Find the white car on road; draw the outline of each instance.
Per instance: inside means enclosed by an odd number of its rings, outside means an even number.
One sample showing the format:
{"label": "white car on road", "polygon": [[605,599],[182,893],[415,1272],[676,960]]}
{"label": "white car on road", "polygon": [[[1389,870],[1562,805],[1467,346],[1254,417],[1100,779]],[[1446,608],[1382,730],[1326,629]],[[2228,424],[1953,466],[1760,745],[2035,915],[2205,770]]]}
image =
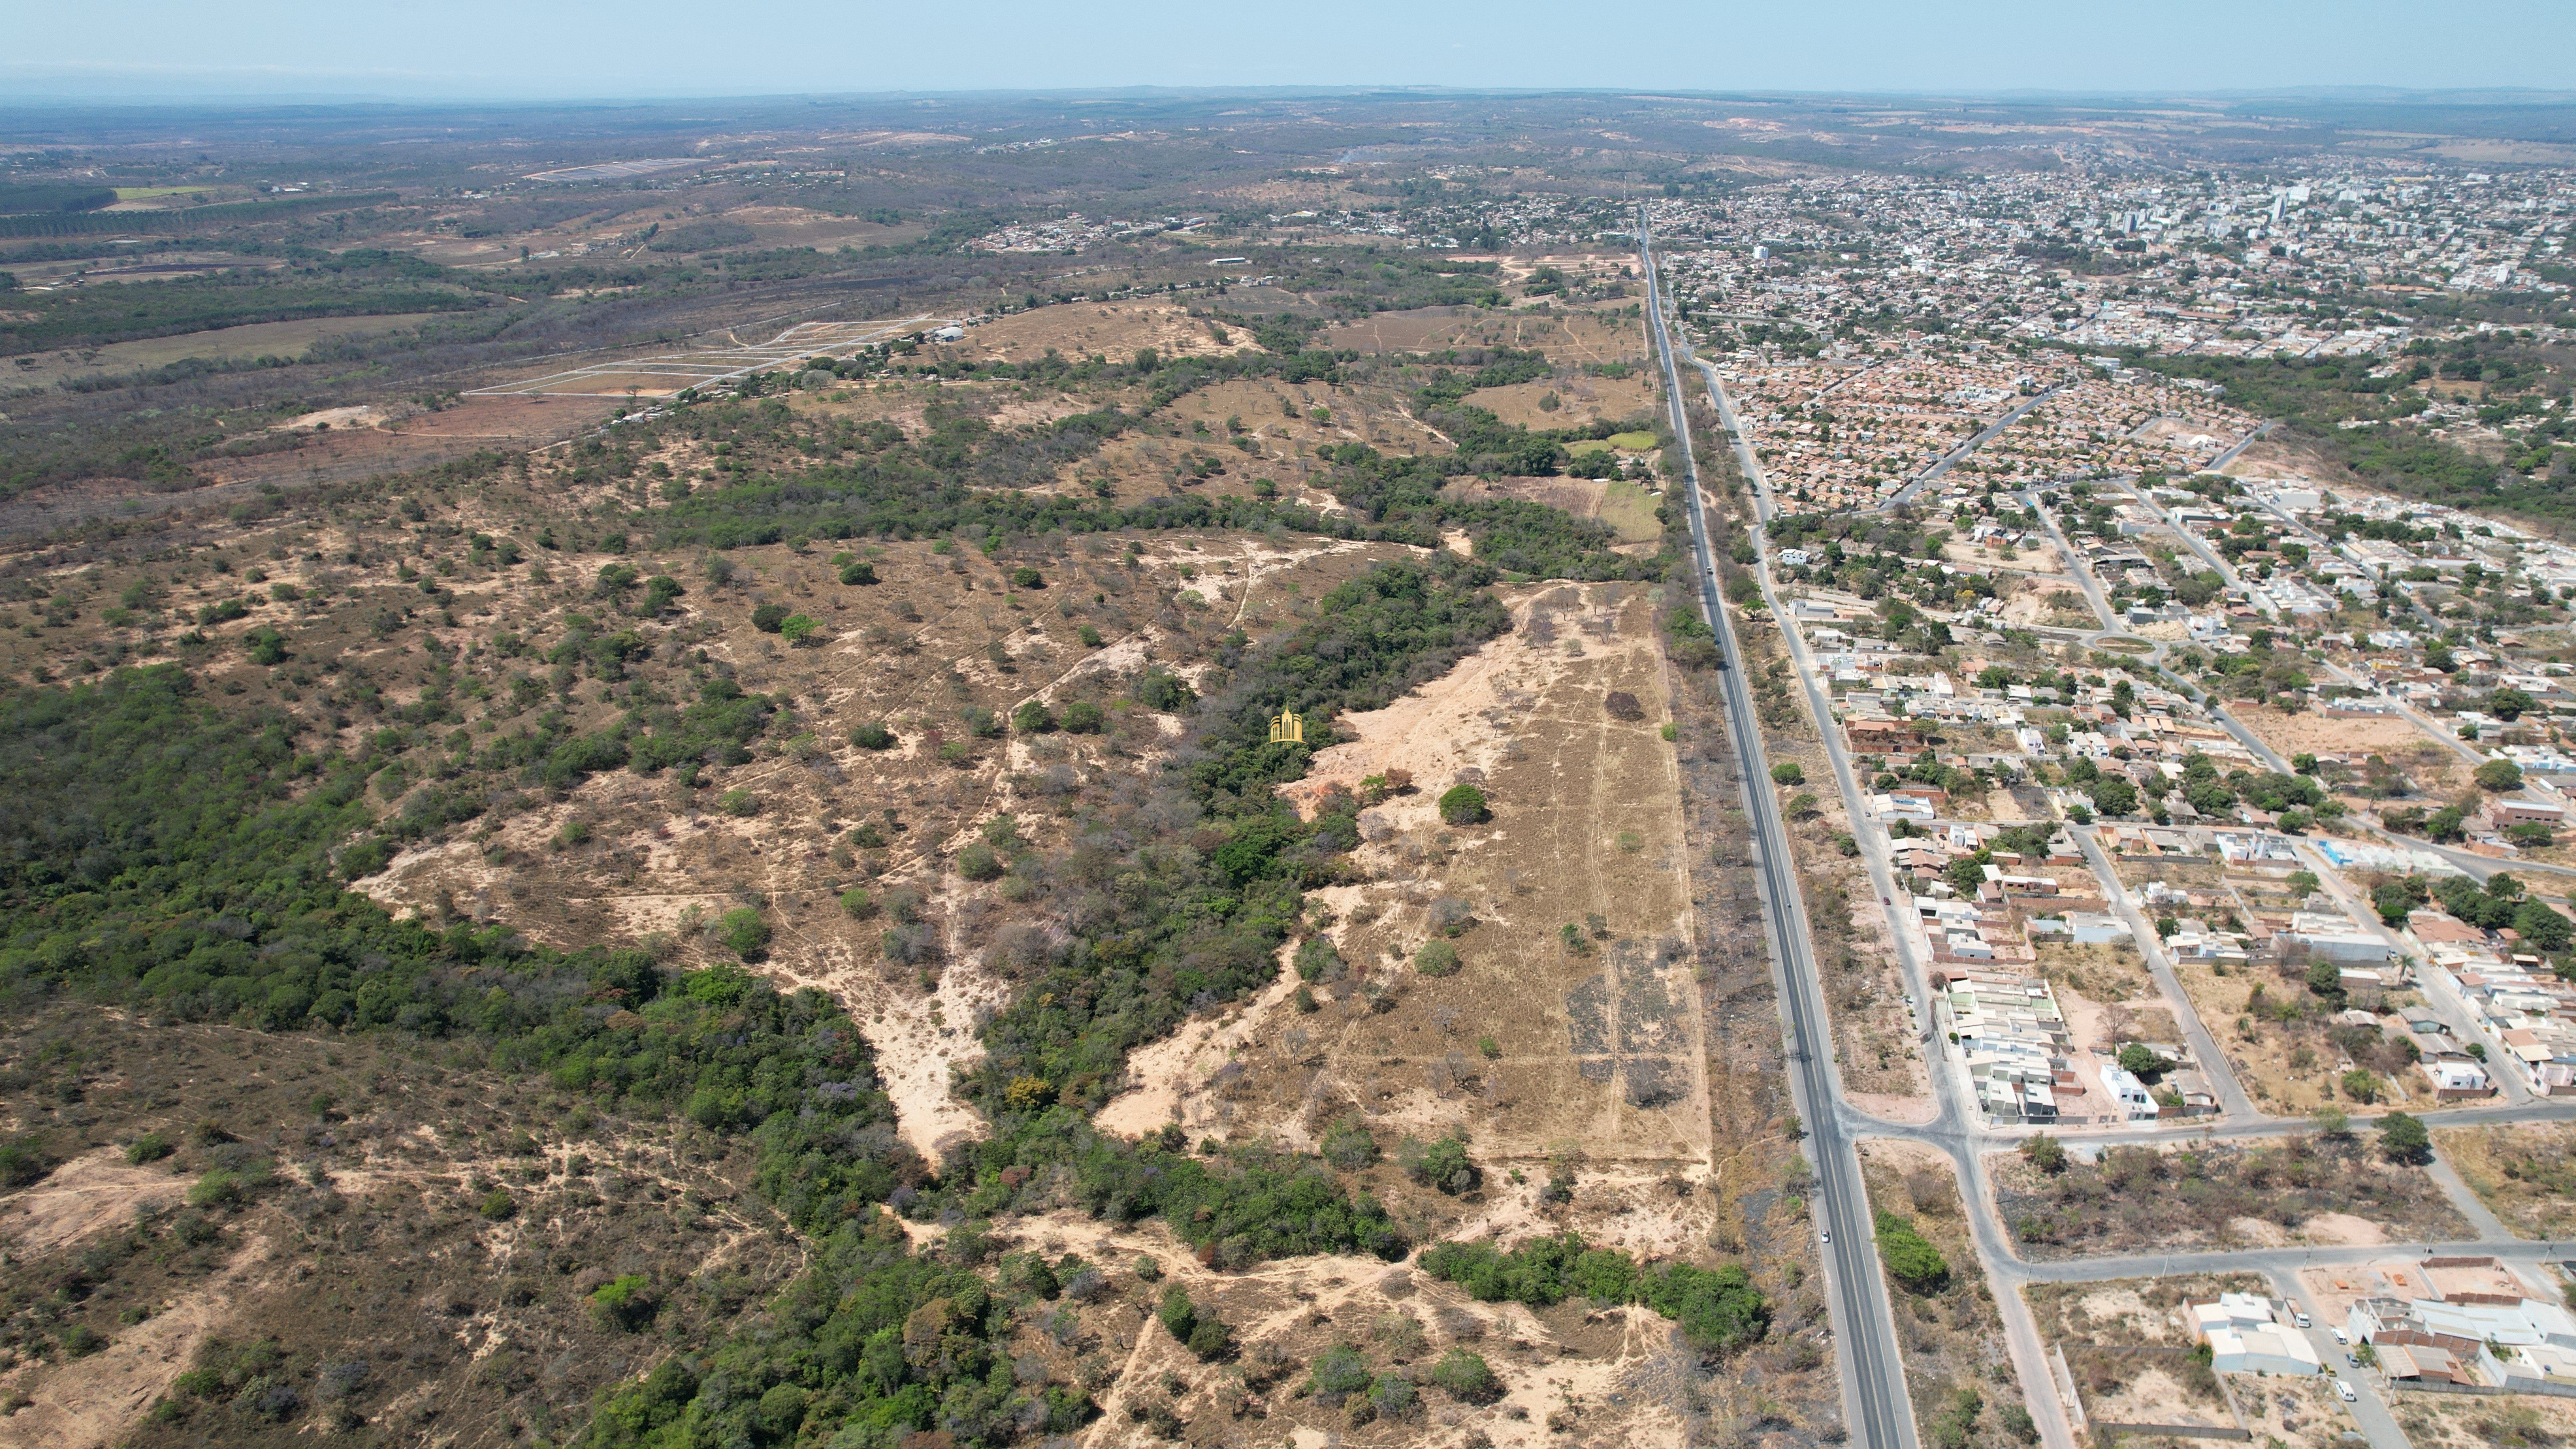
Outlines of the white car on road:
{"label": "white car on road", "polygon": [[2357,1401],[2356,1391],[2348,1380],[2337,1378],[2335,1382],[2335,1389],[2338,1396],[2342,1401],[2349,1403]]}

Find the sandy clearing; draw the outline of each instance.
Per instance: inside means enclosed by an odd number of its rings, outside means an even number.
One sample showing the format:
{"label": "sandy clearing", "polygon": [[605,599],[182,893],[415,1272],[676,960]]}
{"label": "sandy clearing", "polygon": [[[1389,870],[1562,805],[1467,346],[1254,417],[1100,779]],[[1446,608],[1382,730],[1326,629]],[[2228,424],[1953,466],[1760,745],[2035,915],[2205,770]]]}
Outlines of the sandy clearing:
{"label": "sandy clearing", "polygon": [[[1307,813],[1315,796],[1332,783],[1355,790],[1363,778],[1397,768],[1410,771],[1418,787],[1412,795],[1390,798],[1374,809],[1392,826],[1402,831],[1436,824],[1436,796],[1465,769],[1492,770],[1507,741],[1485,718],[1504,707],[1506,688],[1521,696],[1544,693],[1564,670],[1567,660],[1560,648],[1531,642],[1529,624],[1533,611],[1547,595],[1574,593],[1558,584],[1500,591],[1513,616],[1513,631],[1490,641],[1441,676],[1379,710],[1343,715],[1340,728],[1354,738],[1313,755],[1306,778],[1282,790]],[[1652,651],[1652,638],[1625,638],[1587,647],[1594,657]]]}
{"label": "sandy clearing", "polygon": [[1974,568],[2020,574],[2044,580],[2058,580],[2073,588],[2072,578],[2066,578],[2056,550],[2047,542],[2034,538],[2014,548],[2014,557],[2006,560],[1998,549],[1952,540],[1944,545],[1943,556],[1953,562]]}
{"label": "sandy clearing", "polygon": [[2087,1416],[2104,1423],[2200,1425],[2228,1429],[2235,1427],[2223,1403],[2193,1393],[2165,1369],[2148,1364],[2132,1364],[2132,1376],[2113,1393],[2086,1403]]}
{"label": "sandy clearing", "polygon": [[119,1148],[102,1148],[66,1162],[40,1182],[0,1203],[0,1237],[9,1240],[20,1254],[32,1256],[54,1252],[130,1221],[137,1207],[178,1201],[188,1185],[164,1169],[130,1165]]}
{"label": "sandy clearing", "polygon": [[[1284,942],[1278,953],[1279,976],[1249,1003],[1220,1020],[1193,1022],[1174,1035],[1130,1053],[1126,1075],[1140,1084],[1115,1096],[1094,1115],[1094,1126],[1133,1138],[1173,1121],[1193,1125],[1184,1105],[1196,1086],[1205,1086],[1208,1077],[1247,1044],[1294,993],[1300,979],[1288,963],[1294,944]],[[1214,1128],[1214,1135],[1225,1136],[1223,1128]]]}
{"label": "sandy clearing", "polygon": [[2278,1224],[2253,1216],[2241,1216],[2228,1219],[2224,1235],[2227,1239],[2253,1247],[2275,1248],[2289,1245],[2292,1240],[2290,1234]]}
{"label": "sandy clearing", "polygon": [[935,1162],[946,1145],[987,1135],[990,1124],[951,1090],[956,1071],[983,1059],[980,1025],[1010,1001],[1011,983],[983,970],[971,953],[952,952],[931,993],[883,978],[872,965],[863,966],[847,943],[825,940],[782,940],[760,970],[789,989],[811,985],[836,997],[857,1023],[872,1052],[880,1082],[897,1108],[899,1133],[907,1144]]}
{"label": "sandy clearing", "polygon": [[1886,1121],[1913,1124],[1930,1123],[1938,1117],[1938,1103],[1929,1095],[1902,1095],[1887,1093],[1845,1092],[1844,1099],[1857,1109]]}
{"label": "sandy clearing", "polygon": [[87,1449],[121,1442],[188,1364],[199,1345],[219,1327],[256,1266],[270,1257],[267,1240],[255,1236],[243,1244],[219,1275],[139,1324],[122,1329],[108,1347],[89,1357],[22,1370],[14,1386],[0,1378],[0,1390],[33,1401],[0,1421],[0,1449]]}
{"label": "sandy clearing", "polygon": [[2302,1237],[2313,1244],[2341,1246],[2365,1246],[2386,1244],[2390,1239],[2384,1225],[2354,1215],[2341,1213],[2322,1213],[2309,1218],[2302,1224]]}

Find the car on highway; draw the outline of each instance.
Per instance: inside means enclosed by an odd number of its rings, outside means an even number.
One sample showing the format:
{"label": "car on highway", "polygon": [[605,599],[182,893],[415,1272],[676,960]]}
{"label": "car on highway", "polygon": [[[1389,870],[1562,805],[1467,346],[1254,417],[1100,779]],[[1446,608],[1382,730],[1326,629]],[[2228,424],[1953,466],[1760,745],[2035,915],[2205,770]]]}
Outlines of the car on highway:
{"label": "car on highway", "polygon": [[2357,1393],[2349,1381],[2338,1377],[2335,1381],[2335,1389],[2338,1396],[2342,1401],[2349,1403],[2357,1401]]}
{"label": "car on highway", "polygon": [[1821,1243],[1826,1246],[1830,1246],[1831,1240],[1829,1228],[1821,1231]]}

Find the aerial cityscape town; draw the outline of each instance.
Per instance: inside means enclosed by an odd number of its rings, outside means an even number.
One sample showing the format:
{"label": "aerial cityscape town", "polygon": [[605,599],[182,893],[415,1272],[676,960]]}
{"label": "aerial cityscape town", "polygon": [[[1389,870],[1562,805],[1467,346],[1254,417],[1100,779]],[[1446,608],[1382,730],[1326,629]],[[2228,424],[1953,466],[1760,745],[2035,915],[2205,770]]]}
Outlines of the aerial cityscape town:
{"label": "aerial cityscape town", "polygon": [[352,1443],[892,1449],[2184,1445],[2446,1449],[2576,1442],[2576,861],[2576,110],[2549,96],[1902,97],[1433,91],[874,96],[588,106],[0,107],[0,1281],[0,1447]]}

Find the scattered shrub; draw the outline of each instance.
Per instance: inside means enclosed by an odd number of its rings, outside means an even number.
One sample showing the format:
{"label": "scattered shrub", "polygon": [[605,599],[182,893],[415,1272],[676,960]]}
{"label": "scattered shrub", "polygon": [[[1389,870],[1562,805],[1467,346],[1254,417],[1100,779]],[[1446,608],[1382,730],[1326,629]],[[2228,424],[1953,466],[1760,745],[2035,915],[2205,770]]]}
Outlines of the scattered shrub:
{"label": "scattered shrub", "polygon": [[596,1290],[590,1297],[593,1314],[603,1326],[630,1332],[639,1331],[649,1324],[658,1313],[660,1304],[646,1277],[638,1273],[620,1277]]}
{"label": "scattered shrub", "polygon": [[1138,680],[1133,691],[1134,700],[1147,708],[1162,713],[1175,713],[1185,710],[1197,697],[1186,683],[1168,672],[1148,669]]}
{"label": "scattered shrub", "polygon": [[1377,1141],[1357,1116],[1344,1116],[1328,1127],[1319,1145],[1320,1154],[1335,1167],[1345,1171],[1359,1171],[1375,1163],[1379,1157]]}
{"label": "scattered shrub", "polygon": [[1328,1349],[1314,1361],[1305,1388],[1320,1405],[1328,1408],[1340,1406],[1347,1396],[1367,1390],[1372,1384],[1374,1377],[1367,1359],[1355,1345],[1345,1342]]}
{"label": "scattered shrub", "polygon": [[957,856],[957,869],[960,875],[969,880],[981,882],[996,879],[1004,873],[1004,866],[991,847],[979,842],[968,845]]}
{"label": "scattered shrub", "polygon": [[1430,1381],[1447,1392],[1471,1404],[1486,1405],[1497,1401],[1503,1395],[1503,1387],[1485,1359],[1470,1350],[1459,1348],[1450,1350],[1430,1371]]}
{"label": "scattered shrub", "polygon": [[1466,826],[1480,823],[1489,818],[1489,802],[1484,792],[1474,784],[1461,782],[1442,794],[1437,803],[1440,818],[1451,826]]}
{"label": "scattered shrub", "polygon": [[1476,1187],[1480,1175],[1468,1155],[1466,1138],[1454,1131],[1450,1134],[1426,1143],[1407,1137],[1399,1148],[1400,1161],[1409,1178],[1454,1197]]}
{"label": "scattered shrub", "polygon": [[1876,1215],[1876,1237],[1880,1253],[1892,1278],[1912,1292],[1928,1296],[1947,1288],[1951,1269],[1937,1247],[1921,1236],[1910,1219],[1882,1211]]}
{"label": "scattered shrub", "polygon": [[715,933],[719,942],[745,961],[755,958],[771,940],[772,932],[759,910],[747,906],[730,909],[719,918]]}

